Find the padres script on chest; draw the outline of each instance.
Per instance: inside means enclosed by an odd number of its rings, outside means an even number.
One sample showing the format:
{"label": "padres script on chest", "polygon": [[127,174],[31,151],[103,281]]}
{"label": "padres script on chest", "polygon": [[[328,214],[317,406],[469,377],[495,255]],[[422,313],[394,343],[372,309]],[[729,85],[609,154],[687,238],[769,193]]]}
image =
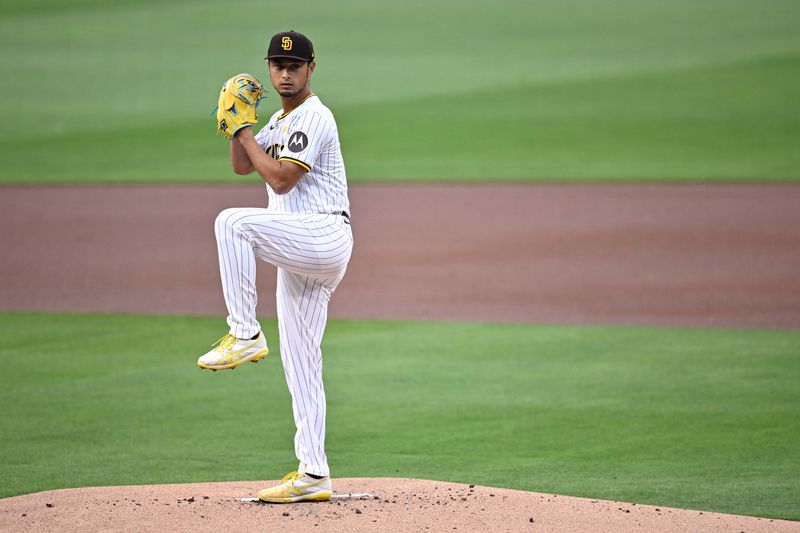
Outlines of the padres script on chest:
{"label": "padres script on chest", "polygon": [[279,196],[267,185],[269,199],[268,210],[295,213],[334,213],[349,212],[349,206],[345,168],[342,156],[336,123],[332,114],[316,95],[311,94],[301,105],[287,114],[280,110],[272,116],[256,137],[256,141],[273,158],[303,167],[307,172],[290,192]]}

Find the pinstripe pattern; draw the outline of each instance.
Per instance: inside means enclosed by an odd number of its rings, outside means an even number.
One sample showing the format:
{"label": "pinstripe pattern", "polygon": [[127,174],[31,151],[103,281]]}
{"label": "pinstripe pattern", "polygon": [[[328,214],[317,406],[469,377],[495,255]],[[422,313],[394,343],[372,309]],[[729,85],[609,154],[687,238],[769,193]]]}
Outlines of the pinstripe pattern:
{"label": "pinstripe pattern", "polygon": [[[295,164],[299,162],[311,169],[290,192],[284,195],[278,195],[267,186],[269,198],[268,209],[283,212],[310,213],[332,213],[344,211],[349,212],[346,175],[336,123],[329,109],[315,96],[311,96],[298,107],[285,116],[278,110],[256,136],[256,141],[273,157]],[[298,131],[304,133],[308,142],[302,148],[290,142]]]}
{"label": "pinstripe pattern", "polygon": [[327,319],[327,308],[331,295],[343,277],[350,257],[353,241],[350,224],[340,215],[279,213],[259,208],[229,208],[220,213],[215,224],[223,292],[229,313],[228,320],[231,334],[239,338],[251,338],[261,329],[256,317],[257,298],[255,261],[257,257],[278,267],[277,302],[280,348],[287,384],[292,396],[293,413],[297,429],[295,444],[297,457],[309,472],[319,475],[330,475],[324,448],[326,403],[322,379],[322,355],[320,347]]}
{"label": "pinstripe pattern", "polygon": [[353,241],[349,220],[337,213],[349,212],[346,178],[335,121],[332,113],[313,95],[287,115],[275,114],[255,138],[272,157],[310,169],[287,194],[278,195],[267,185],[269,199],[268,208],[228,208],[218,215],[215,226],[223,291],[229,314],[227,319],[231,334],[240,339],[250,338],[261,330],[256,317],[256,258],[277,266],[277,288],[276,295],[281,357],[287,384],[292,397],[292,408],[296,426],[295,451],[300,464],[298,470],[328,477],[329,468],[325,451],[326,403],[323,381],[321,343],[327,321],[328,303],[333,292],[343,277],[352,251]]}

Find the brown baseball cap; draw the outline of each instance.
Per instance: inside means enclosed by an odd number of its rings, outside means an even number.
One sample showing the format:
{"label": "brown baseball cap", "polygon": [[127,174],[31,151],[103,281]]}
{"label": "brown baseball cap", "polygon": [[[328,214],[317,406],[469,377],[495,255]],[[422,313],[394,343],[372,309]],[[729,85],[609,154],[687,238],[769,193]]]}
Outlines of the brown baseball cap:
{"label": "brown baseball cap", "polygon": [[267,56],[263,59],[280,58],[285,58],[296,59],[308,62],[313,61],[315,57],[313,45],[309,39],[303,34],[291,30],[275,34],[271,39],[267,51]]}

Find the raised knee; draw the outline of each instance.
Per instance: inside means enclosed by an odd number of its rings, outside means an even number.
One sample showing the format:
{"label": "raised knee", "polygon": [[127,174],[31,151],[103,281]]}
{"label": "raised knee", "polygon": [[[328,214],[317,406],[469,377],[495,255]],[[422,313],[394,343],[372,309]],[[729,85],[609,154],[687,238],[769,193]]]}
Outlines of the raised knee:
{"label": "raised knee", "polygon": [[240,217],[238,215],[239,209],[235,208],[227,208],[219,213],[215,221],[215,231],[218,237],[226,234],[228,229],[237,227],[238,221]]}

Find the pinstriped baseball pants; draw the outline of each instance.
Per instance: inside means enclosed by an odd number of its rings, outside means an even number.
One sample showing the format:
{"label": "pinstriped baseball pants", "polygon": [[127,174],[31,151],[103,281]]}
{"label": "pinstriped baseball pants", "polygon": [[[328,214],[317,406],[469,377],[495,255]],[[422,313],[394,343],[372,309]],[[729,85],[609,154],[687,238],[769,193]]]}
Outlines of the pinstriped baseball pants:
{"label": "pinstriped baseball pants", "polygon": [[327,320],[327,309],[331,294],[343,277],[352,251],[353,239],[349,222],[341,215],[280,213],[258,208],[230,208],[221,212],[215,224],[223,292],[229,313],[228,322],[231,334],[241,339],[253,337],[261,329],[256,317],[256,257],[277,266],[277,288],[276,295],[281,357],[287,384],[292,397],[293,414],[297,430],[295,436],[295,451],[300,463],[299,470],[323,476],[330,475],[325,449],[325,432],[326,402],[323,384],[321,343]]}

